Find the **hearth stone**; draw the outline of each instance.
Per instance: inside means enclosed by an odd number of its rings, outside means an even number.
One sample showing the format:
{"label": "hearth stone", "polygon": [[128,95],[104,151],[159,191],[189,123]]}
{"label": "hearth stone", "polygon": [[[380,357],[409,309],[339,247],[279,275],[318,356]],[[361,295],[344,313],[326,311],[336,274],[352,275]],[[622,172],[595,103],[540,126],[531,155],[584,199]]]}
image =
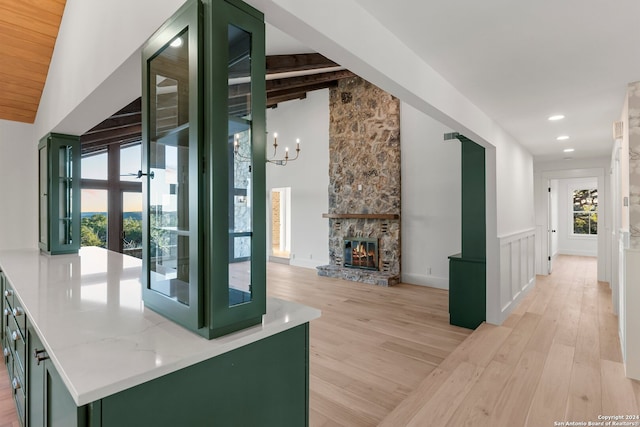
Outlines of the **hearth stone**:
{"label": "hearth stone", "polygon": [[379,271],[375,271],[349,268],[332,265],[324,265],[316,267],[319,276],[336,278],[386,287],[395,285],[399,283],[400,279],[399,275],[396,275]]}

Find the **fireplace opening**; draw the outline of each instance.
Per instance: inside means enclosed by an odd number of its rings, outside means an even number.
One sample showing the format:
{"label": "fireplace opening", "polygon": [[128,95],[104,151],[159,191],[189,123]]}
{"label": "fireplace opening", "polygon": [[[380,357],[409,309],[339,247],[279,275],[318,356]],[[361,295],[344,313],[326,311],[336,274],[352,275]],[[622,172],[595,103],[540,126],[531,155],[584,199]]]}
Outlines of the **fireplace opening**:
{"label": "fireplace opening", "polygon": [[348,238],[344,238],[344,261],[343,265],[347,267],[371,270],[379,270],[378,239]]}

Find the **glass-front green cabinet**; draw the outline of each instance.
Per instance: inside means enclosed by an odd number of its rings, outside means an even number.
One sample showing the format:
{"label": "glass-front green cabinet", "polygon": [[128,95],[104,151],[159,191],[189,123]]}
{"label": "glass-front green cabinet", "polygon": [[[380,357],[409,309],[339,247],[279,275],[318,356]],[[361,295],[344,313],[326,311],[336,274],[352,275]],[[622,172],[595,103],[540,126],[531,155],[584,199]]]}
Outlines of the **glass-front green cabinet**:
{"label": "glass-front green cabinet", "polygon": [[39,248],[45,252],[52,254],[64,254],[77,253],[81,244],[80,227],[80,141],[78,136],[50,133],[41,139],[38,146],[39,182]]}
{"label": "glass-front green cabinet", "polygon": [[264,15],[242,2],[229,0],[190,0],[150,38],[143,48],[143,190],[145,200],[143,218],[143,296],[145,305],[209,339],[260,323],[266,310],[265,187],[265,110],[266,106],[264,32]]}

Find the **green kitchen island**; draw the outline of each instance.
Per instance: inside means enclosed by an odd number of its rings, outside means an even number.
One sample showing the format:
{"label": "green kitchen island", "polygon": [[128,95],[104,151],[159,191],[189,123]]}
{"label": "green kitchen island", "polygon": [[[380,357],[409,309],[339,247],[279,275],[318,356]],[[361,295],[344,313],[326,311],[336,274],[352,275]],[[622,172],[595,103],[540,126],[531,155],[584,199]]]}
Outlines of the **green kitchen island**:
{"label": "green kitchen island", "polygon": [[145,308],[141,296],[141,263],[138,259],[99,248],[82,248],[79,254],[51,256],[32,250],[0,251],[0,282],[3,298],[2,337],[3,351],[21,421],[24,426],[155,426],[308,426],[308,380],[309,322],[320,315],[320,310],[273,298],[267,299],[267,312],[261,324],[215,339],[206,339]]}

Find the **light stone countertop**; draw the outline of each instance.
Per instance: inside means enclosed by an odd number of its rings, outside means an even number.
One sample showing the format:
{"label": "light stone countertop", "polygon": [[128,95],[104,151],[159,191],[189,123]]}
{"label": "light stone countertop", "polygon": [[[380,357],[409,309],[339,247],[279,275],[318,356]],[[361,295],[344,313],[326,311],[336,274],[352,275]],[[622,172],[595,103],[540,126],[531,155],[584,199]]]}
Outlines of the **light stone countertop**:
{"label": "light stone countertop", "polygon": [[81,249],[79,255],[45,255],[34,249],[0,251],[0,267],[11,284],[28,320],[42,341],[54,365],[67,387],[76,404],[80,406],[178,370],[308,322],[320,316],[319,310],[296,303],[273,298],[267,299],[267,312],[261,324],[209,341],[145,307],[141,295],[141,260],[100,248],[87,247]]}

